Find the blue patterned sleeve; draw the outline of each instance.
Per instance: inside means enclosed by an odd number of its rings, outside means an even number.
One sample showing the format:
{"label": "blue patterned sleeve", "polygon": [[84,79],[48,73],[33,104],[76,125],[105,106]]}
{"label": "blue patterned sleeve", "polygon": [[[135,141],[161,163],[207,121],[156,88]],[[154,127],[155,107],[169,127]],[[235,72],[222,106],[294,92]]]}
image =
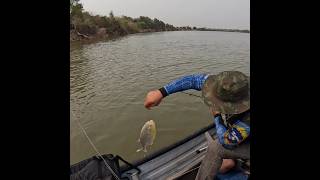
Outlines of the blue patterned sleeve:
{"label": "blue patterned sleeve", "polygon": [[250,132],[250,127],[244,123],[239,120],[234,123],[231,127],[227,129],[223,123],[221,123],[222,118],[220,117],[222,116],[218,116],[214,118],[214,120],[216,125],[216,129],[219,142],[225,147],[230,149],[236,146],[242,142],[249,136]]}
{"label": "blue patterned sleeve", "polygon": [[202,88],[202,86],[208,76],[207,74],[192,74],[194,75],[190,75],[179,78],[175,80],[164,86],[165,91],[166,89],[167,94],[171,94],[182,91],[190,89],[192,89],[200,91]]}

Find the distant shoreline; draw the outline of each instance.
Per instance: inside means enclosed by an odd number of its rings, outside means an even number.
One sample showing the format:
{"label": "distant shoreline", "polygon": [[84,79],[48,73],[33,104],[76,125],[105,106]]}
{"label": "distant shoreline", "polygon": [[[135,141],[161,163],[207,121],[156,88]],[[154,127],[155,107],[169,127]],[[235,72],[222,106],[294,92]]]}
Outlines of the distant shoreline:
{"label": "distant shoreline", "polygon": [[180,29],[182,30],[161,31],[148,30],[143,32],[139,32],[126,34],[122,35],[110,35],[105,33],[105,34],[86,35],[80,35],[76,32],[71,30],[70,33],[70,42],[82,42],[87,43],[96,42],[104,40],[106,41],[110,40],[114,40],[119,38],[124,37],[128,35],[136,34],[140,34],[156,32],[168,32],[187,31],[208,31],[227,32],[231,32],[246,33],[250,33],[250,31],[248,30],[230,29],[208,29],[200,28],[198,29],[186,30]]}
{"label": "distant shoreline", "polygon": [[195,30],[198,31],[214,31],[229,32],[235,32],[246,33],[250,33],[250,31],[248,30],[232,29],[220,29],[206,28],[199,28]]}
{"label": "distant shoreline", "polygon": [[114,16],[112,10],[108,16],[103,16],[90,14],[90,13],[83,10],[82,4],[78,1],[72,1],[70,4],[70,42],[84,41],[89,42],[99,40],[106,40],[113,39],[126,36],[126,35],[133,34],[151,32],[181,31],[212,31],[231,32],[250,33],[250,30],[212,28],[201,27],[201,28],[186,26],[180,27],[176,27],[170,24],[164,22],[156,18],[152,19],[145,16],[141,16],[137,18],[132,18],[127,16],[123,16],[119,17]]}

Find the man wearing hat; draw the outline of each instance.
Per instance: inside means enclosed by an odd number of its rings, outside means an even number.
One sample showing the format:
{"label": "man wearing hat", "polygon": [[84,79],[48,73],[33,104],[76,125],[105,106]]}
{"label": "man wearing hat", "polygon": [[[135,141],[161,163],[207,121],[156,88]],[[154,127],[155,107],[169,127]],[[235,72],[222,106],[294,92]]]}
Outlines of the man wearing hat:
{"label": "man wearing hat", "polygon": [[[243,159],[250,159],[250,144],[249,140],[250,130],[250,116],[249,112],[250,108],[250,82],[249,77],[242,73],[237,71],[225,71],[216,75],[204,74],[196,74],[182,77],[171,82],[158,90],[150,91],[147,95],[144,104],[145,107],[149,109],[154,106],[158,106],[163,98],[174,93],[190,89],[194,89],[202,92],[202,97],[206,105],[208,105],[216,126],[217,136],[217,140],[213,140],[209,134],[205,134],[208,141],[208,150],[199,170],[196,179],[198,180],[213,179],[219,170],[223,173],[234,167],[235,163],[232,159],[242,158]],[[221,114],[230,115],[233,117],[231,121],[224,121]]]}

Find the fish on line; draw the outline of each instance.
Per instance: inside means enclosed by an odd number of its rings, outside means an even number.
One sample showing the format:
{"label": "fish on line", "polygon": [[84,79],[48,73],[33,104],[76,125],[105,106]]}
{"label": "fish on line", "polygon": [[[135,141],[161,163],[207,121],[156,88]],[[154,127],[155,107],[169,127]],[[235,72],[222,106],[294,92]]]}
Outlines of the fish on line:
{"label": "fish on line", "polygon": [[138,142],[139,142],[141,146],[142,147],[135,152],[139,152],[142,151],[147,152],[147,147],[151,146],[153,143],[155,139],[156,133],[156,126],[154,121],[152,120],[148,120],[143,126],[140,133],[140,138],[139,136]]}

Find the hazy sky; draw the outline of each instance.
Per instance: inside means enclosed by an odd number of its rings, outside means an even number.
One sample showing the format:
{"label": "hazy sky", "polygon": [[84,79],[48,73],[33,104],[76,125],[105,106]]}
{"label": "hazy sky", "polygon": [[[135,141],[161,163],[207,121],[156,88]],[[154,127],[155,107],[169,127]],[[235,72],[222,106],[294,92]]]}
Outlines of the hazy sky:
{"label": "hazy sky", "polygon": [[250,29],[250,0],[79,0],[83,5],[85,10],[95,14],[104,15],[108,15],[111,10],[112,10],[115,16],[119,16],[124,15],[132,17],[147,16],[151,18],[156,18],[175,26],[187,26],[187,25],[200,27],[223,28]]}

